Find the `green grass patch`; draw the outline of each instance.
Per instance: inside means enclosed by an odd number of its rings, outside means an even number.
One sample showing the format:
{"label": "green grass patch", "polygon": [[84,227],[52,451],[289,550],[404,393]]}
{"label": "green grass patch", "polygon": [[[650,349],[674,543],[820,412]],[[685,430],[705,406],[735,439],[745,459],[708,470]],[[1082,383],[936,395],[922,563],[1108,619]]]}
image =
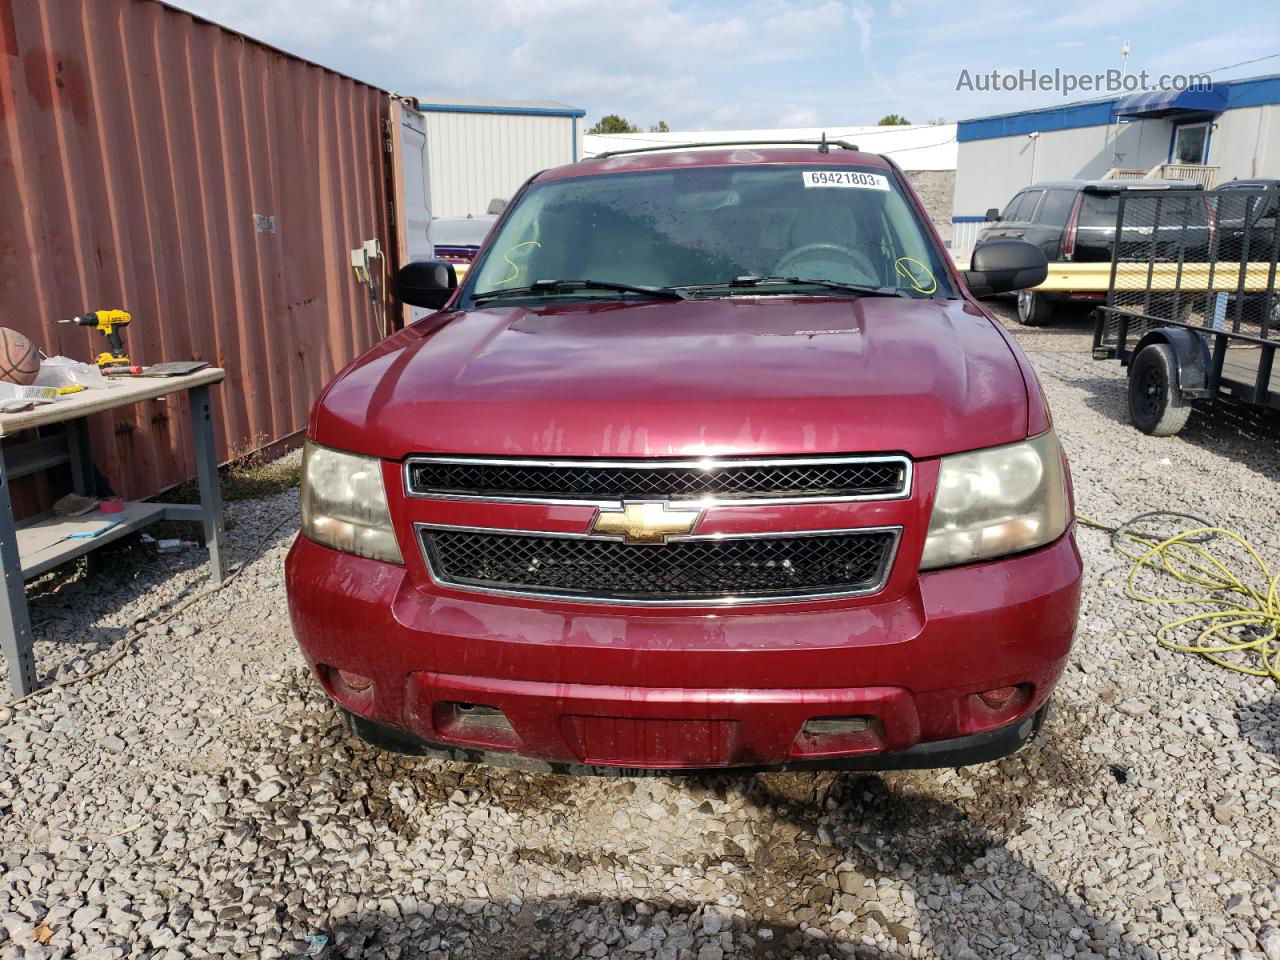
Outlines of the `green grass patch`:
{"label": "green grass patch", "polygon": [[[298,450],[270,458],[263,450],[258,449],[235,455],[219,472],[222,497],[224,501],[254,500],[273,496],[299,487],[302,451]],[[170,489],[157,498],[165,502],[194,504],[199,502],[198,484],[194,479]]]}

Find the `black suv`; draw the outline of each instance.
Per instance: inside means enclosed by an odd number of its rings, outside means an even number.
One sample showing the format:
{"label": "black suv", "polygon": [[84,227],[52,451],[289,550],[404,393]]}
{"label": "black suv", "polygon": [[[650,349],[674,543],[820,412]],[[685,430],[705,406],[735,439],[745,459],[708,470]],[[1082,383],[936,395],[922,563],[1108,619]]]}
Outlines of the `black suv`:
{"label": "black suv", "polygon": [[[1183,190],[1203,190],[1198,183],[1180,180],[1060,180],[1035,183],[1019,191],[1002,212],[995,208],[986,211],[988,225],[978,237],[976,247],[995,239],[1022,239],[1041,248],[1049,261],[1108,262],[1112,259],[1118,211],[1118,197],[1122,191]],[[1039,326],[1049,322],[1056,305],[1063,302],[1098,303],[1106,294],[1085,291],[1049,293],[1025,290],[1018,294],[1018,321],[1028,326]],[[1208,207],[1202,203],[1191,203],[1185,199],[1168,212],[1167,229],[1180,231],[1176,238],[1171,234],[1170,243],[1187,241],[1184,229],[1202,232],[1206,252],[1211,236]],[[1150,228],[1142,238],[1135,234],[1141,228],[1136,226],[1134,240],[1149,240]]]}
{"label": "black suv", "polygon": [[1269,262],[1277,255],[1277,208],[1280,204],[1280,179],[1236,179],[1218,186],[1217,224],[1219,237],[1218,260],[1239,262],[1246,259],[1250,262]]}

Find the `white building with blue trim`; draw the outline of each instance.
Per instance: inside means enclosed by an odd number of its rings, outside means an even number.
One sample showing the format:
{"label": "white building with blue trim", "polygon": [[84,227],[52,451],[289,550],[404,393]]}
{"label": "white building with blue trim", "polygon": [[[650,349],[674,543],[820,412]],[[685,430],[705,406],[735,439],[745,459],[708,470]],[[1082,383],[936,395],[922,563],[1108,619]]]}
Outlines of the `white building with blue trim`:
{"label": "white building with blue trim", "polygon": [[432,217],[461,217],[485,214],[493,199],[509,199],[527,178],[537,172],[576,161],[580,157],[583,109],[552,101],[433,97],[418,101],[425,151],[425,178],[429,186],[428,208]]}
{"label": "white building with blue trim", "polygon": [[1280,74],[1248,79],[1214,82],[1210,88],[1151,92],[961,121],[957,126],[958,151],[953,211],[953,251],[970,249],[989,208],[1003,208],[1018,190],[1036,181],[1073,178],[1096,179],[1178,178],[1194,180],[1209,188],[1231,179],[1280,178]]}

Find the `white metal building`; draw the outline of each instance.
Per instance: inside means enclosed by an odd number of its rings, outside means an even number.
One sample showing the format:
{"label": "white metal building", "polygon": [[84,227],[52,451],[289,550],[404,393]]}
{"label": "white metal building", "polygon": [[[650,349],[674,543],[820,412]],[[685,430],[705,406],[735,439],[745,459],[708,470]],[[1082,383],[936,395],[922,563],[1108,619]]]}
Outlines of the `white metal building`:
{"label": "white metal building", "polygon": [[422,121],[421,135],[425,140],[425,180],[428,185],[428,208],[432,217],[460,217],[485,214],[493,198],[509,199],[528,177],[543,169],[572,162],[579,157],[580,139],[579,122],[585,111],[558,102],[435,97],[418,103]]}
{"label": "white metal building", "polygon": [[1076,178],[1092,179],[1187,178],[1211,187],[1231,179],[1280,178],[1280,75],[1213,83],[1212,88],[1146,93],[962,121],[957,126],[958,152],[953,214],[953,250],[971,249],[989,208],[1003,208],[1019,189],[1040,180]]}
{"label": "white metal building", "polygon": [[890,155],[905,171],[918,170],[953,170],[957,162],[956,124],[939,125],[869,126],[735,130],[651,132],[628,134],[586,135],[583,139],[583,155],[589,157],[602,152],[639,147],[698,142],[757,142],[765,140],[818,140],[825,134],[829,140],[844,140],[870,152]]}

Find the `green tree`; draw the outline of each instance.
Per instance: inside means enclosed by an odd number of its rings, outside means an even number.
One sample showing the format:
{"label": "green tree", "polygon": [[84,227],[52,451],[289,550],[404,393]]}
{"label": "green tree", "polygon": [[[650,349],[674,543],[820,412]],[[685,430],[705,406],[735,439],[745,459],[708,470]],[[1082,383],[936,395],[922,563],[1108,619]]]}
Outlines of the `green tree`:
{"label": "green tree", "polygon": [[617,114],[610,114],[605,116],[587,131],[588,134],[613,134],[636,133],[641,132],[638,126],[633,125]]}
{"label": "green tree", "polygon": [[910,121],[895,112],[882,118],[878,121],[878,125],[884,126],[905,125],[910,125]]}
{"label": "green tree", "polygon": [[650,126],[649,132],[670,132],[670,129],[665,121],[660,121],[655,125]]}

